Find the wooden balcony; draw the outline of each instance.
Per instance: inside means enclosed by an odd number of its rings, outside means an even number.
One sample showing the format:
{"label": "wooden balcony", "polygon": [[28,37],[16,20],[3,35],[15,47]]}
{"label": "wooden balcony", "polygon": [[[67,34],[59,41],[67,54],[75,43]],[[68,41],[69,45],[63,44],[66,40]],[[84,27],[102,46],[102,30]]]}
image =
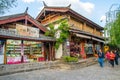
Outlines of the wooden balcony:
{"label": "wooden balcony", "polygon": [[45,36],[41,34],[39,34],[39,37],[35,37],[27,36],[19,35],[16,31],[12,31],[7,29],[0,29],[0,37],[3,37],[7,39],[14,39],[27,40],[40,41],[54,41],[56,40],[50,37]]}

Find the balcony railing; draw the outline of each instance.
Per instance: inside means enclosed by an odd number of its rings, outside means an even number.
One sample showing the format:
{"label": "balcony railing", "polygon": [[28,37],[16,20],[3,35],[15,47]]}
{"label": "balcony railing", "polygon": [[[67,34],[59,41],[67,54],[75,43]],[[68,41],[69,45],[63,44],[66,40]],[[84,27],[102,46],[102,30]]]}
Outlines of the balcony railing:
{"label": "balcony railing", "polygon": [[21,38],[23,38],[35,40],[40,40],[45,41],[43,40],[48,41],[55,41],[55,39],[54,39],[50,37],[49,37],[39,34],[39,37],[35,37],[27,36],[20,35],[15,31],[10,30],[6,29],[0,29],[0,34],[1,36],[5,36],[8,37],[6,36],[10,37]]}

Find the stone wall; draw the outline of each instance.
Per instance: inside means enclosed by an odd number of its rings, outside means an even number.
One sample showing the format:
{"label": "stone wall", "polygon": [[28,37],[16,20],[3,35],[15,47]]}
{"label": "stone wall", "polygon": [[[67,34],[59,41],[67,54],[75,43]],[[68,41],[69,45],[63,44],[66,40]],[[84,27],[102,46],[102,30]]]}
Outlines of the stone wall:
{"label": "stone wall", "polygon": [[97,58],[91,58],[87,59],[83,60],[84,59],[80,60],[78,61],[80,62],[69,62],[71,63],[65,62],[60,61],[62,60],[57,61],[53,61],[43,62],[39,62],[27,63],[15,64],[7,65],[9,64],[4,65],[0,65],[0,76],[4,75],[8,75],[9,74],[21,72],[28,71],[37,70],[50,68],[51,69],[66,69],[64,70],[68,69],[73,70],[71,69],[76,69],[89,66],[95,64],[97,62],[96,59]]}
{"label": "stone wall", "polygon": [[28,71],[40,69],[43,69],[52,67],[57,67],[56,64],[57,66],[57,62],[55,60],[54,62],[50,61],[48,62],[39,62],[27,63],[15,64],[7,65],[9,64],[4,65],[0,65],[0,75],[5,75],[19,72]]}

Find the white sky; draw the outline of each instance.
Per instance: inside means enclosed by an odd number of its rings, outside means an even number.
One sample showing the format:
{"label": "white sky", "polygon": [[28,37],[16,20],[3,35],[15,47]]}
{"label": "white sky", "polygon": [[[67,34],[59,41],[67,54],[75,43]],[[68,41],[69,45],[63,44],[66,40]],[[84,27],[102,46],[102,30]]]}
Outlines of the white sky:
{"label": "white sky", "polygon": [[[116,3],[119,4],[120,4],[120,0],[17,0],[17,7],[10,8],[8,13],[7,11],[6,14],[2,15],[0,15],[1,16],[15,14],[19,13],[23,13],[25,11],[26,7],[29,7],[28,13],[35,18],[44,6],[43,5],[43,1],[49,6],[64,6],[64,7],[69,5],[70,3],[71,5],[71,9],[72,9],[85,17],[102,26],[106,25],[105,24],[105,14],[109,9],[111,5]],[[102,19],[102,23],[101,21]]]}

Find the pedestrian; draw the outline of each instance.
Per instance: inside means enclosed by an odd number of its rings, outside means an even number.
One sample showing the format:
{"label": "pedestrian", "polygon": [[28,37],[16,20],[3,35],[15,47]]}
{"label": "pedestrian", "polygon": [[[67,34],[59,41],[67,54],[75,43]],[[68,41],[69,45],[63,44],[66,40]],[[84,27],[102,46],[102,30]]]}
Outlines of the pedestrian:
{"label": "pedestrian", "polygon": [[103,67],[104,65],[104,54],[101,49],[98,51],[98,61],[100,65],[100,67]]}
{"label": "pedestrian", "polygon": [[107,51],[105,57],[107,60],[110,60],[110,51]]}
{"label": "pedestrian", "polygon": [[109,49],[106,53],[105,57],[107,60],[109,64],[110,62],[110,52]]}
{"label": "pedestrian", "polygon": [[110,63],[112,66],[113,67],[114,67],[114,63],[115,55],[111,49],[110,54]]}
{"label": "pedestrian", "polygon": [[118,65],[118,62],[119,54],[117,50],[117,48],[114,52],[115,56],[115,64]]}

